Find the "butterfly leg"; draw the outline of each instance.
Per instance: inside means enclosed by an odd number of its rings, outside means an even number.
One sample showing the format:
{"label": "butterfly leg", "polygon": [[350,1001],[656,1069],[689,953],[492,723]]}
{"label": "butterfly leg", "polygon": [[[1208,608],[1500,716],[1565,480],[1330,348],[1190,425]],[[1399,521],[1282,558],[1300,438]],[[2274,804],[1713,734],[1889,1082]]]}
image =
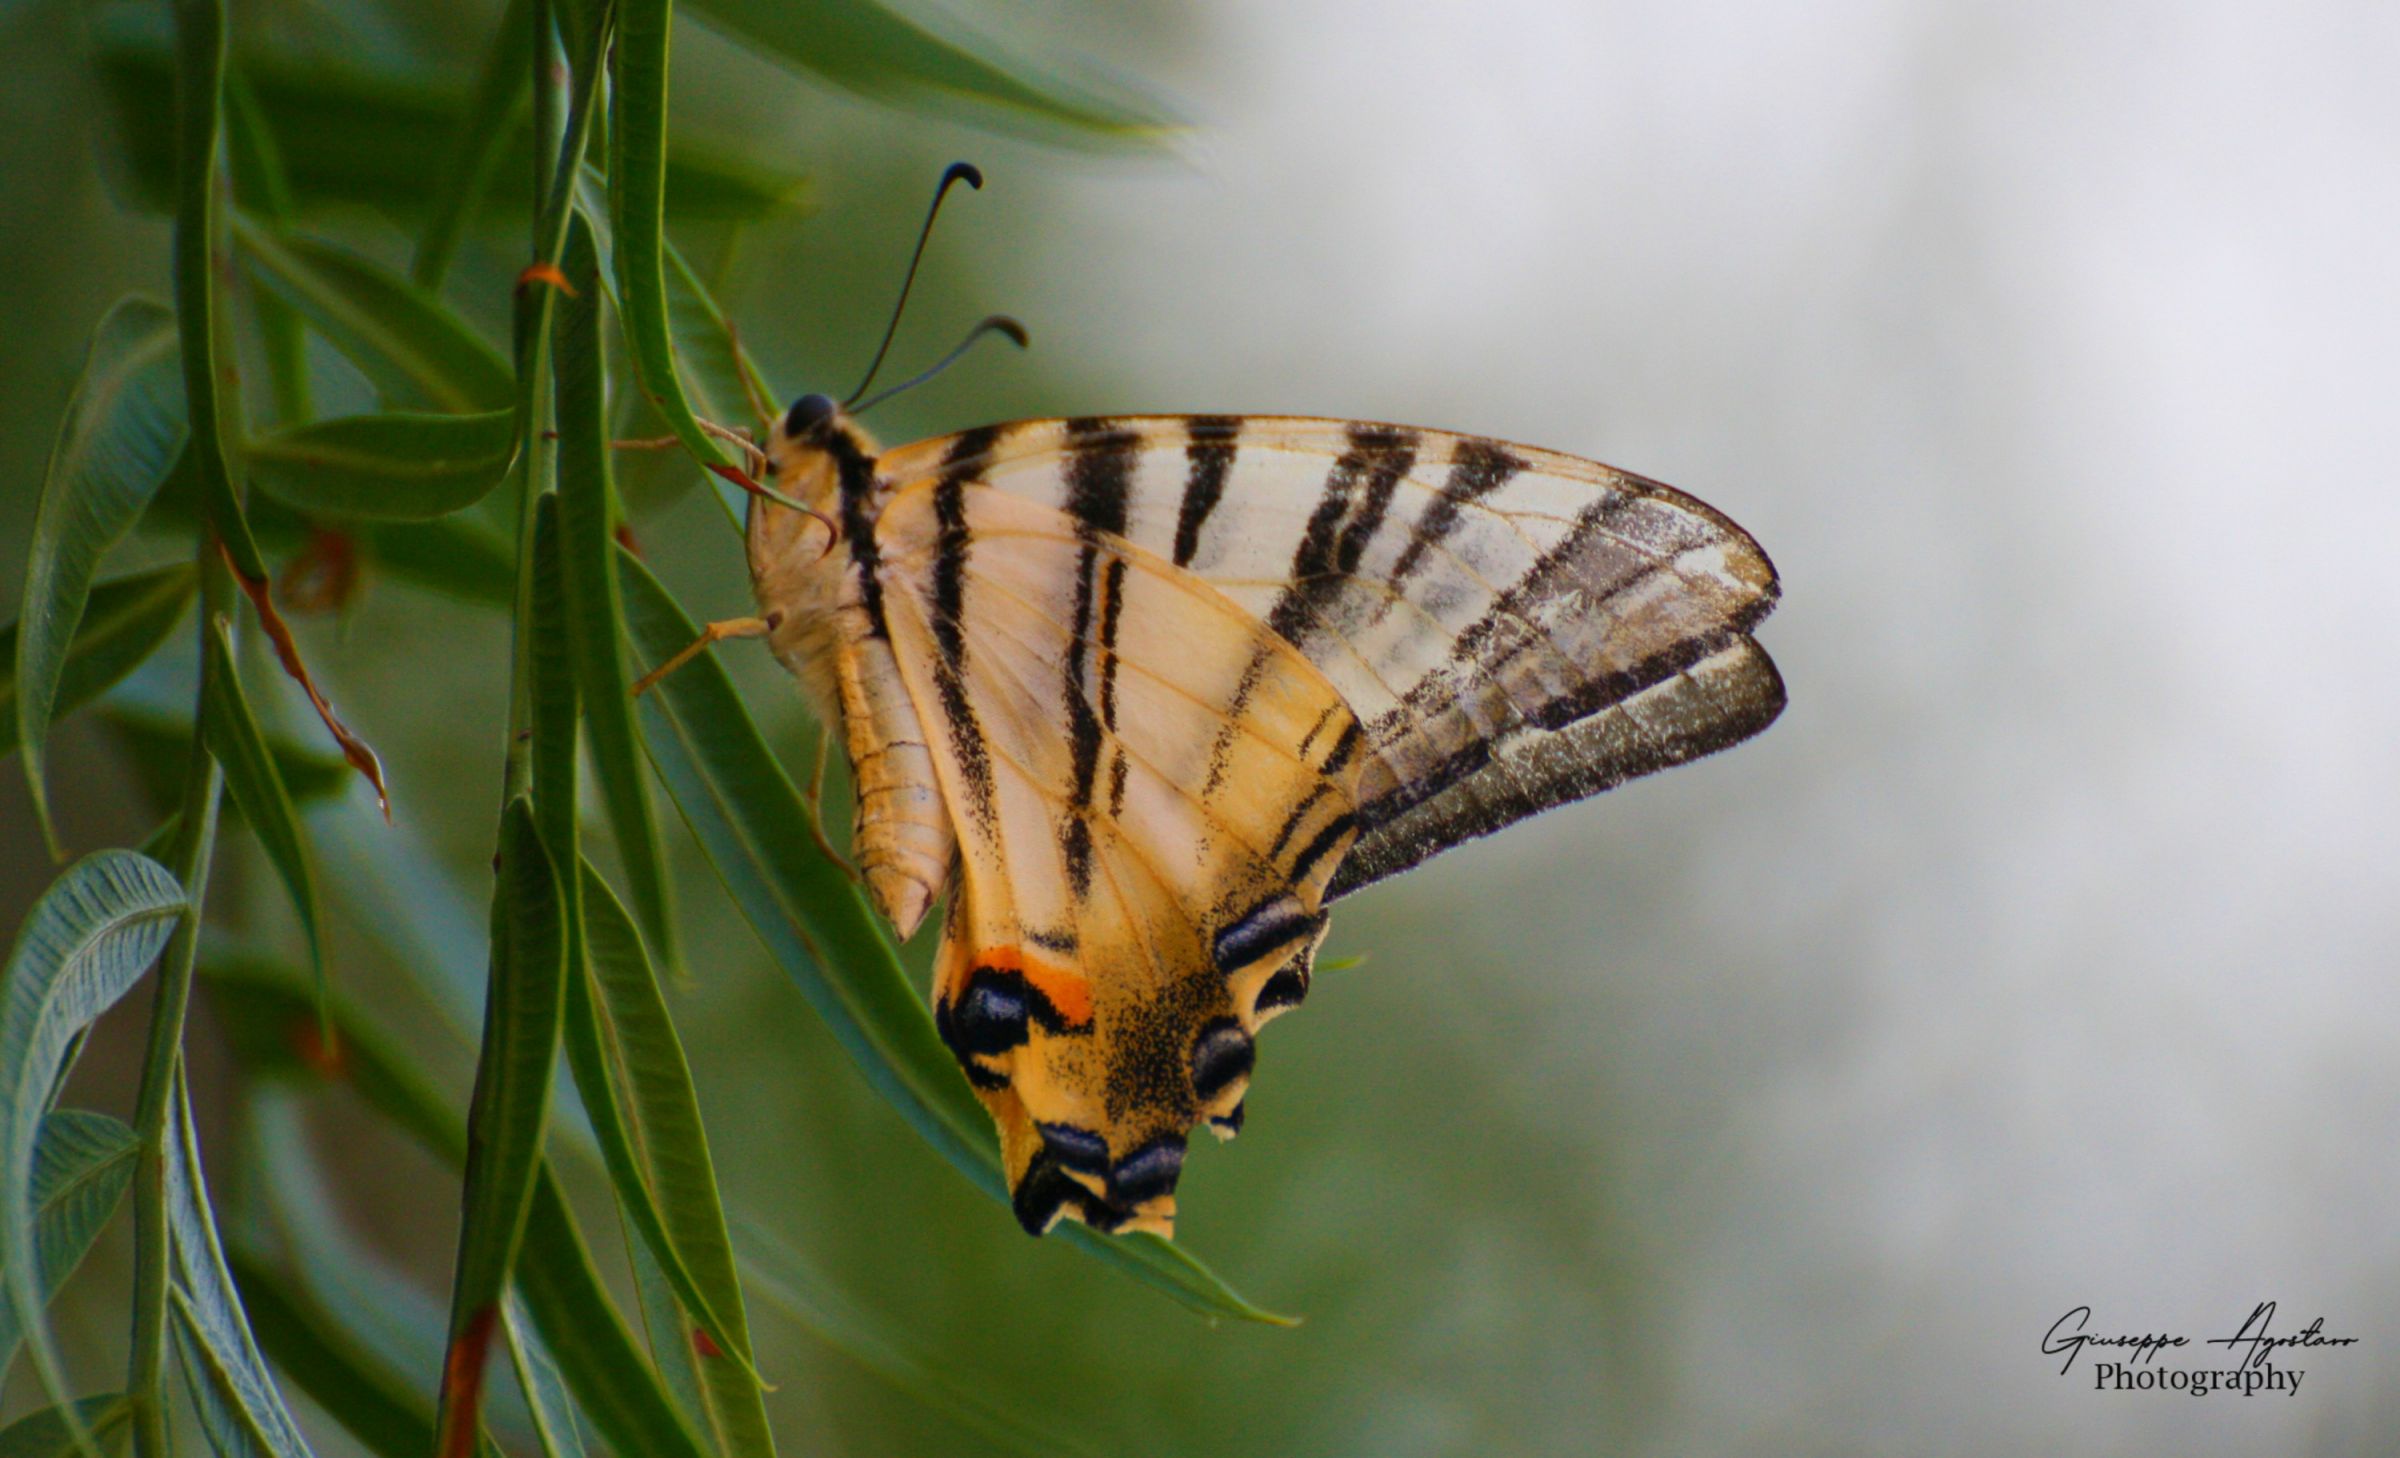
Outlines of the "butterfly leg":
{"label": "butterfly leg", "polygon": [[775,625],[767,619],[751,617],[708,623],[698,638],[637,681],[630,692],[637,697],[715,643],[729,639],[767,636]]}
{"label": "butterfly leg", "polygon": [[822,817],[823,788],[830,748],[831,732],[821,729],[818,736],[811,779],[805,798],[809,808],[809,830],[818,848],[828,861],[841,869],[855,882],[864,883],[864,874],[840,853],[826,833]]}

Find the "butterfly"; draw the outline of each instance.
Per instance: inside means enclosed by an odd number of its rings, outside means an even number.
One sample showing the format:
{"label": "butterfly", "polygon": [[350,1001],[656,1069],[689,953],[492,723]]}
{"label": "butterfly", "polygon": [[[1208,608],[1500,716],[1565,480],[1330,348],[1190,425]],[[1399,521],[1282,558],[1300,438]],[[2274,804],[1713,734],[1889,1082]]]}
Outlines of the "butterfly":
{"label": "butterfly", "polygon": [[1750,634],[1778,599],[1776,571],[1751,537],[1716,510],[1663,484],[1571,456],[1461,434],[1341,420],[1215,415],[1027,420],[881,450],[842,406],[810,394],[774,423],[763,453],[772,489],[751,498],[745,547],[761,618],[748,620],[843,738],[857,794],[852,854],[873,903],[904,939],[946,899],[932,995],[936,1028],[995,1122],[1016,1216],[1035,1235],[1062,1218],[1171,1236],[1187,1136],[1200,1125],[1227,1139],[1241,1129],[1259,1027],[1307,997],[1331,902],[1474,836],[1740,741],[1770,724],[1785,703],[1778,672]]}

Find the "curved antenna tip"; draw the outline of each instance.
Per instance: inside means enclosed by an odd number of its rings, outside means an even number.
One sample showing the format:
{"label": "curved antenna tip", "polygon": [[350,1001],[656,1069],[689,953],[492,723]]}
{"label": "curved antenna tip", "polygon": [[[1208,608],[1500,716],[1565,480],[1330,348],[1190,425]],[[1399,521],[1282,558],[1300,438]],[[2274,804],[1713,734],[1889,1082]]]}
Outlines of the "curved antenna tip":
{"label": "curved antenna tip", "polygon": [[975,326],[975,332],[997,332],[1006,336],[1020,349],[1030,349],[1030,339],[1028,331],[1019,321],[1010,316],[996,314],[986,317]]}
{"label": "curved antenna tip", "polygon": [[950,164],[943,177],[941,187],[945,188],[952,183],[963,180],[974,189],[980,190],[984,184],[984,175],[973,163],[958,161]]}

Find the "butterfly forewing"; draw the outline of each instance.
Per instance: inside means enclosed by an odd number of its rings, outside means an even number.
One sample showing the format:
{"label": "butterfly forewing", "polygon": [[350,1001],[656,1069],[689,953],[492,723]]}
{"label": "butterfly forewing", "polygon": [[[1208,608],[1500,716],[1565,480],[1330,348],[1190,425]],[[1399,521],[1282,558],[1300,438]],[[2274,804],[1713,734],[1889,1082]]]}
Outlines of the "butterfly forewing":
{"label": "butterfly forewing", "polygon": [[[1029,422],[983,434],[972,467],[982,485],[1049,506],[1143,547],[1207,582],[1315,663],[1362,722],[1370,764],[1361,787],[1360,840],[1336,876],[1337,896],[1516,819],[1734,743],[1770,723],[1784,703],[1780,679],[1747,634],[1776,600],[1775,572],[1752,539],[1719,513],[1673,488],[1581,459],[1477,437],[1375,424],[1298,418],[1196,416]],[[888,453],[878,469],[904,481],[955,453],[956,436]]]}

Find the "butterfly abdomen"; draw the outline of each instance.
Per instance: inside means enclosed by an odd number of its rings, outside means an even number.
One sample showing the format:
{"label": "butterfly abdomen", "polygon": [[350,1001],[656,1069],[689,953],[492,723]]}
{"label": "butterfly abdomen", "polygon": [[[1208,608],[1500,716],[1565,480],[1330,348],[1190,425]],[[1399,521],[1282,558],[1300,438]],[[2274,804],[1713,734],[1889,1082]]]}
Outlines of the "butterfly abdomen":
{"label": "butterfly abdomen", "polygon": [[[872,442],[843,420],[823,443],[779,437],[774,444],[775,478],[800,502],[824,514],[822,519],[770,501],[753,500],[747,534],[754,588],[770,624],[770,647],[808,693],[820,725],[840,725],[855,787],[856,809],[851,854],[879,910],[904,939],[913,932],[945,885],[957,846],[918,713],[900,677],[881,617],[868,500],[873,484],[851,462],[871,459]],[[841,539],[829,540],[827,521],[842,524]]]}

